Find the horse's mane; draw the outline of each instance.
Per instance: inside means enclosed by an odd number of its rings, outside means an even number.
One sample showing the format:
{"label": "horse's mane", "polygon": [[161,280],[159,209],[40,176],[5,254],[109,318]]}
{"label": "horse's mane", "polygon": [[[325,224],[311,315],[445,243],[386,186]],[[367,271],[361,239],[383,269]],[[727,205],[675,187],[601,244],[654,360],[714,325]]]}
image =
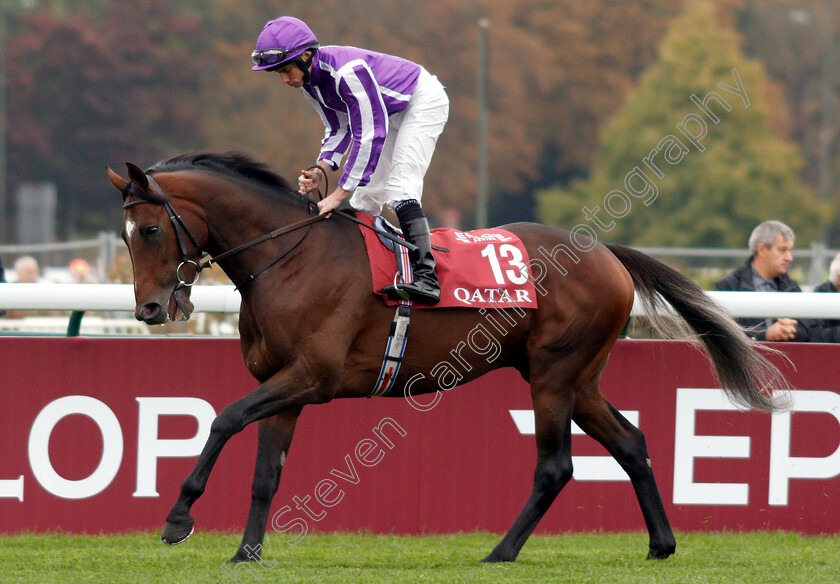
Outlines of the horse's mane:
{"label": "horse's mane", "polygon": [[256,181],[274,190],[280,190],[287,193],[293,191],[290,183],[284,178],[270,170],[266,164],[256,161],[247,154],[240,152],[232,152],[220,153],[203,152],[199,153],[186,153],[158,162],[148,169],[146,173],[163,172],[173,172],[183,170],[195,169],[210,170]]}

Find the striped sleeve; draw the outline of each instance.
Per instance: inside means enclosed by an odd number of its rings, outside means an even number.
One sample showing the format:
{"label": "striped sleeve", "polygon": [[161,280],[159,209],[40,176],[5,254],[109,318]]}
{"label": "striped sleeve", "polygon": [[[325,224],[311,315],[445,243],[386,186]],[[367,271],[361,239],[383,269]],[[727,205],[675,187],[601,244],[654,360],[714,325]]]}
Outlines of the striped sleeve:
{"label": "striped sleeve", "polygon": [[325,128],[325,133],[321,143],[321,149],[318,160],[325,160],[334,171],[340,166],[342,158],[348,151],[351,140],[349,118],[346,114],[327,108],[318,100],[313,97],[307,92],[302,89],[302,93],[313,108],[318,114]]}
{"label": "striped sleeve", "polygon": [[346,105],[349,115],[349,125],[353,140],[343,176],[338,182],[341,187],[348,191],[354,191],[357,187],[366,185],[377,165],[388,130],[388,114],[378,85],[369,66],[362,60],[354,60],[341,67],[337,73],[337,93]]}

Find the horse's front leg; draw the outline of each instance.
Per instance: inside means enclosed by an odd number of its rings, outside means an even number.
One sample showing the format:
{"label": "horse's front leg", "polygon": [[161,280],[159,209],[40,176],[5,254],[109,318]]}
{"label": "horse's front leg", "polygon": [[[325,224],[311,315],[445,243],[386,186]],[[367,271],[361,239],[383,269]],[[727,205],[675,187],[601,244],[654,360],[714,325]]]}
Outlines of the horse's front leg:
{"label": "horse's front leg", "polygon": [[298,411],[306,404],[327,401],[321,388],[308,373],[308,368],[288,366],[247,395],[224,408],[214,420],[206,443],[192,471],[182,483],[179,497],[166,519],[166,524],[160,537],[167,544],[179,544],[192,534],[194,521],[190,514],[191,507],[204,491],[211,471],[222,449],[229,439],[252,422],[285,412]]}
{"label": "horse's front leg", "polygon": [[277,490],[300,410],[299,409],[264,419],[259,421],[259,437],[256,463],[252,488],[252,499],[247,522],[240,547],[230,561],[237,562],[261,559],[262,545],[272,500]]}

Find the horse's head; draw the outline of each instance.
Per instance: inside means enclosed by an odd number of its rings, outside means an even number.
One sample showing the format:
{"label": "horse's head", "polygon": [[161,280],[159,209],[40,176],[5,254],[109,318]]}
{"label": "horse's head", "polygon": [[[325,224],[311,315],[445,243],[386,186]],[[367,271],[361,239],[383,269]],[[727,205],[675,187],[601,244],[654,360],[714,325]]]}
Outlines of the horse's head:
{"label": "horse's head", "polygon": [[123,194],[124,222],[121,234],[129,250],[133,269],[136,306],[134,317],[149,324],[163,324],[167,318],[184,320],[188,319],[194,307],[190,300],[190,287],[198,280],[200,251],[201,245],[194,234],[199,231],[206,236],[206,231],[197,216],[184,209],[176,210],[171,201],[153,178],[134,165],[127,162],[129,178],[124,179],[108,167],[108,174],[112,185]]}

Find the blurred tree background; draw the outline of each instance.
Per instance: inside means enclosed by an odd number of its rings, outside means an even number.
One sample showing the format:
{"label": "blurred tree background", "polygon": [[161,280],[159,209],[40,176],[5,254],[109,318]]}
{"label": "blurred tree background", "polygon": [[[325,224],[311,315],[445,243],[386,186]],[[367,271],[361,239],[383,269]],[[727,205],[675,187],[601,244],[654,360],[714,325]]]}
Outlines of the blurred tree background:
{"label": "blurred tree background", "polygon": [[799,235],[800,247],[824,231],[833,247],[840,244],[836,182],[825,178],[840,175],[837,138],[840,71],[832,56],[840,51],[837,0],[439,0],[434,2],[223,0],[6,0],[2,8],[6,34],[0,40],[6,63],[7,179],[5,217],[14,218],[13,194],[23,182],[52,181],[58,186],[61,238],[84,237],[119,226],[120,208],[102,169],[129,161],[144,166],[184,151],[241,149],[290,179],[315,160],[323,130],[319,119],[303,99],[273,76],[251,72],[249,54],[264,22],[285,13],[307,21],[323,44],[352,44],[403,56],[422,63],[446,84],[451,102],[450,118],[427,177],[424,206],[437,225],[456,221],[465,229],[474,225],[477,178],[477,92],[480,18],[489,18],[488,140],[491,224],[531,219],[567,227],[583,222],[582,206],[602,201],[687,113],[697,111],[689,95],[704,96],[720,82],[732,83],[731,68],[737,68],[752,104],[746,109],[735,95],[718,125],[710,126],[703,153],[694,150],[658,181],[658,199],[649,206],[637,205],[604,239],[634,244],[741,246],[755,223],[771,216],[790,222]]}
{"label": "blurred tree background", "polygon": [[[581,208],[614,207],[617,222],[603,211],[604,239],[650,246],[744,247],[746,233],[766,218],[780,218],[794,226],[801,241],[809,241],[817,235],[820,215],[814,196],[801,179],[802,162],[797,147],[781,136],[786,119],[784,103],[769,82],[760,62],[743,57],[734,31],[720,26],[713,3],[694,2],[672,24],[661,45],[658,58],[642,75],[637,86],[603,126],[588,178],[574,182],[567,188],[548,188],[539,194],[540,216],[550,224],[575,226],[582,218]],[[646,187],[651,191],[645,199],[630,194],[624,180],[637,167],[647,178],[632,178],[630,186],[639,191]],[[695,144],[677,128],[687,114],[697,117],[683,125],[692,136],[706,135]],[[708,94],[713,96],[705,106],[712,114],[703,111],[689,96],[703,102]],[[746,99],[719,86],[719,82],[744,91]],[[606,199],[614,189],[624,193]],[[670,147],[672,164],[665,159]]]}

